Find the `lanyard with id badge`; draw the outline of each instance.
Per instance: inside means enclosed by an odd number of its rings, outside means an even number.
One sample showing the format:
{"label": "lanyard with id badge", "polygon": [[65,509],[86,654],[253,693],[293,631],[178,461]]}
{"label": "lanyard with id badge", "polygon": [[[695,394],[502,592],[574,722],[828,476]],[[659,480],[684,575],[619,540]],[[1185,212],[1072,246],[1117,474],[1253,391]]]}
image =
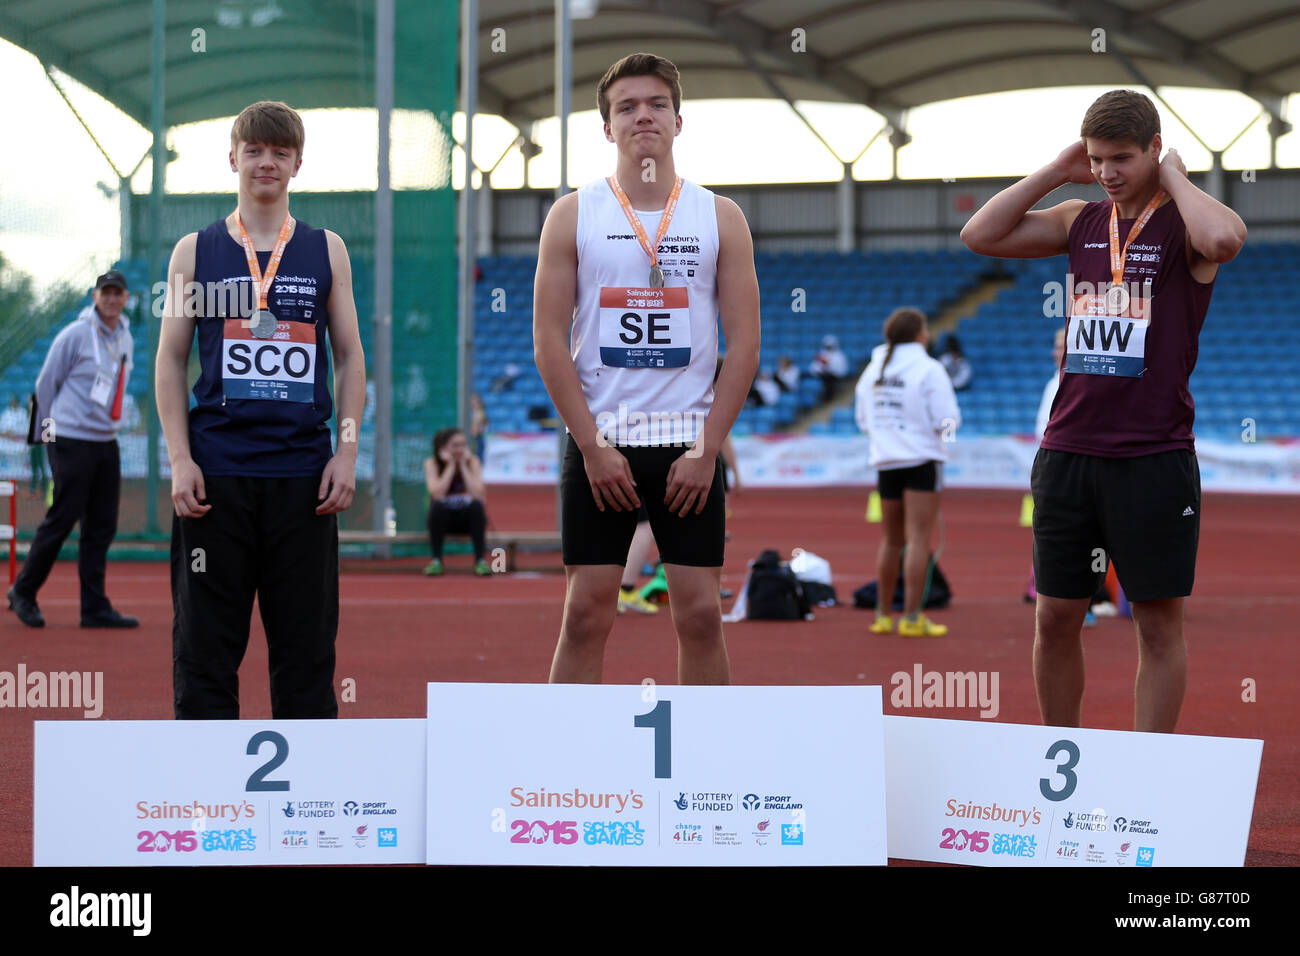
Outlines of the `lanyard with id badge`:
{"label": "lanyard with id badge", "polygon": [[273,400],[305,403],[314,401],[316,348],[315,326],[309,323],[278,320],[268,307],[268,295],[292,231],[293,221],[287,212],[268,262],[265,274],[261,271],[252,242],[236,211],[236,219],[251,278],[257,291],[258,307],[249,319],[225,319],[223,329],[223,398]]}
{"label": "lanyard with id badge", "polygon": [[1073,294],[1071,301],[1071,312],[1067,329],[1065,372],[1140,378],[1146,370],[1145,340],[1152,313],[1151,287],[1149,278],[1141,296],[1132,295],[1124,281],[1124,268],[1128,250],[1165,198],[1164,190],[1158,190],[1132,225],[1121,251],[1118,236],[1118,210],[1112,202],[1109,224],[1109,244],[1111,283],[1103,294]]}
{"label": "lanyard with id badge", "polygon": [[111,421],[120,421],[126,375],[127,357],[124,353],[119,358],[115,372],[106,372],[101,365],[100,332],[92,319],[91,324],[91,338],[97,375],[90,391],[90,398],[92,402],[109,408]]}
{"label": "lanyard with id badge", "polygon": [[646,287],[601,287],[599,297],[599,341],[601,361],[606,367],[627,368],[683,368],[689,365],[691,354],[691,332],[688,290],[685,286],[666,288],[663,272],[657,261],[657,250],[668,230],[682,187],[682,177],[677,177],[663,212],[653,246],[640,220],[615,175],[607,180],[642,248],[650,258],[649,282]]}

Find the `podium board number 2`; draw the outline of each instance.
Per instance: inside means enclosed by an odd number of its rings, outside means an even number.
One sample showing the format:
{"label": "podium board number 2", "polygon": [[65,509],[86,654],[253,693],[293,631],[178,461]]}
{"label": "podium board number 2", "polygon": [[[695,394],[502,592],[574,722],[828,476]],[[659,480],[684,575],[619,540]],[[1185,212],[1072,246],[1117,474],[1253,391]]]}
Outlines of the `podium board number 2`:
{"label": "podium board number 2", "polygon": [[659,700],[650,712],[634,716],[634,726],[640,728],[653,728],[655,735],[655,778],[671,778],[671,702],[667,700]]}
{"label": "podium board number 2", "polygon": [[290,783],[286,780],[265,780],[267,775],[278,768],[286,761],[289,751],[288,743],[283,735],[274,731],[261,731],[251,736],[245,752],[250,755],[258,755],[263,743],[271,743],[275,749],[272,758],[252,773],[246,783],[246,792],[269,791],[290,791]]}
{"label": "podium board number 2", "polygon": [[1063,739],[1051,744],[1045,755],[1045,759],[1058,760],[1062,754],[1067,758],[1064,762],[1056,764],[1055,774],[1064,777],[1064,786],[1058,790],[1051,788],[1051,778],[1040,778],[1040,791],[1047,800],[1060,802],[1067,799],[1073,794],[1078,782],[1074,769],[1080,760],[1080,752],[1078,746],[1072,741]]}

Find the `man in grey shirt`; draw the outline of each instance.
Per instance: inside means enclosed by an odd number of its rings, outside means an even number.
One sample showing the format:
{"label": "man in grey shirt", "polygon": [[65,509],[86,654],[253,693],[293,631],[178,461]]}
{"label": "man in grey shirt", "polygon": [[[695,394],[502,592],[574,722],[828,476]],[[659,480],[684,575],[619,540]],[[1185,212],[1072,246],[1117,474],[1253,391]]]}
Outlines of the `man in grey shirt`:
{"label": "man in grey shirt", "polygon": [[120,426],[123,399],[132,364],[132,339],[123,310],[127,300],[127,282],[120,272],[110,271],[98,277],[93,294],[94,303],[54,339],[36,384],[38,433],[47,447],[54,480],[53,503],[36,533],[23,568],[8,593],[9,607],[29,627],[44,627],[45,620],[36,603],[36,594],[47,579],[62,546],[75,524],[80,521],[79,567],[81,590],[81,627],[136,628],[139,620],[116,612],[104,592],[107,551],[116,531],[120,488],[120,460],[116,434]]}

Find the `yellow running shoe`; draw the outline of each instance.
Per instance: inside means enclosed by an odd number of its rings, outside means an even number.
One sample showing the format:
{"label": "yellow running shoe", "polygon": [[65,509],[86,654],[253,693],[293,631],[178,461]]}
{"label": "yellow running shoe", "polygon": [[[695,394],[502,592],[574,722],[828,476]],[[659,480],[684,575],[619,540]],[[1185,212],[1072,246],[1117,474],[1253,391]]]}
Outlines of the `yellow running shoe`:
{"label": "yellow running shoe", "polygon": [[898,631],[901,636],[910,637],[938,637],[946,635],[948,631],[947,626],[933,623],[924,614],[919,614],[916,620],[912,621],[905,617],[900,619]]}
{"label": "yellow running shoe", "polygon": [[891,634],[893,631],[893,621],[889,616],[883,615],[877,615],[870,628],[871,633],[876,634]]}
{"label": "yellow running shoe", "polygon": [[618,605],[620,613],[629,610],[645,614],[657,614],[659,610],[658,605],[646,600],[636,589],[626,588],[620,588]]}

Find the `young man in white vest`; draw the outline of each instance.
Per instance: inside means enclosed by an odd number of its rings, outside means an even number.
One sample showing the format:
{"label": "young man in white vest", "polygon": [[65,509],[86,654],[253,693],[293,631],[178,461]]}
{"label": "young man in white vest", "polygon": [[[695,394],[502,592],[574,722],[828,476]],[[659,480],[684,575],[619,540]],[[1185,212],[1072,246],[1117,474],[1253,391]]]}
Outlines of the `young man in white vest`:
{"label": "young man in white vest", "polygon": [[[615,618],[621,575],[643,501],[667,572],[671,612],[678,638],[678,676],[681,683],[726,684],[730,678],[719,596],[725,532],[725,505],[719,449],[731,428],[757,371],[760,339],[758,287],[749,228],[737,204],[677,177],[671,148],[682,127],[680,79],[676,66],[662,57],[641,53],[622,58],[609,69],[596,89],[606,137],[619,150],[615,175],[559,199],[550,210],[541,234],[534,300],[535,363],[569,432],[561,479],[563,548],[567,587],[562,627],[550,674],[551,682],[601,682],[605,643]],[[727,355],[715,386],[718,319],[726,337]]]}

